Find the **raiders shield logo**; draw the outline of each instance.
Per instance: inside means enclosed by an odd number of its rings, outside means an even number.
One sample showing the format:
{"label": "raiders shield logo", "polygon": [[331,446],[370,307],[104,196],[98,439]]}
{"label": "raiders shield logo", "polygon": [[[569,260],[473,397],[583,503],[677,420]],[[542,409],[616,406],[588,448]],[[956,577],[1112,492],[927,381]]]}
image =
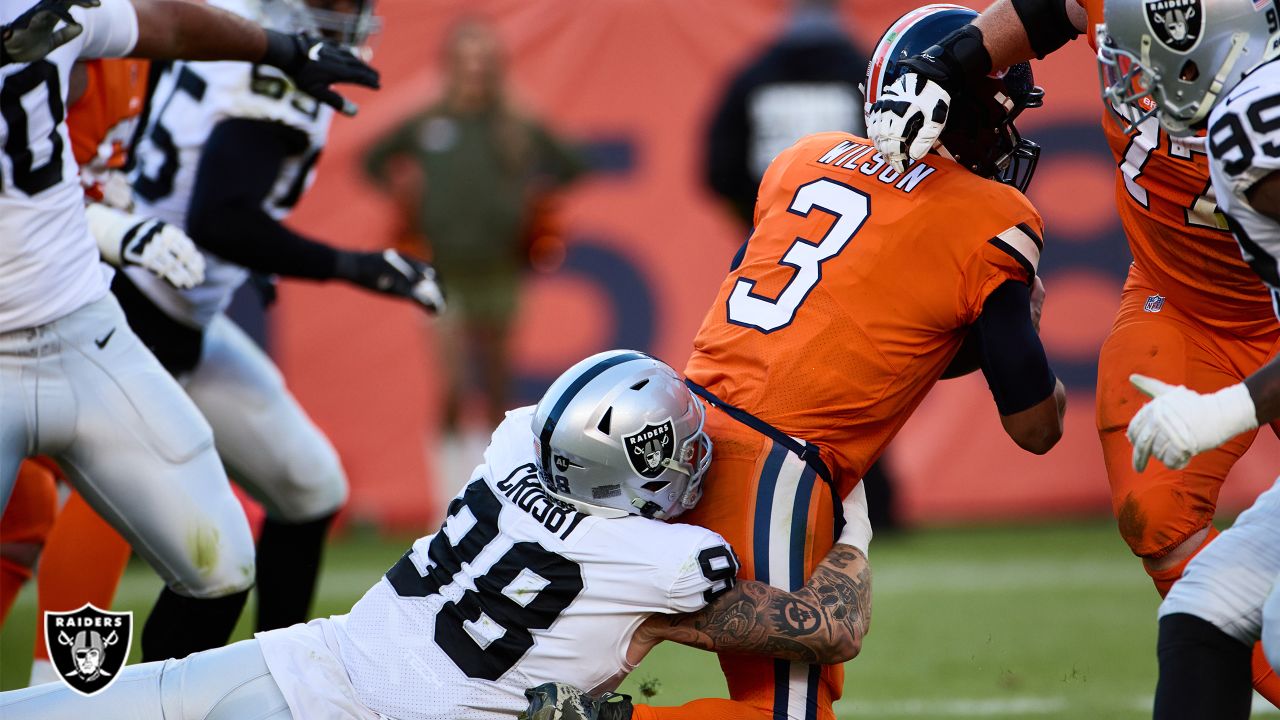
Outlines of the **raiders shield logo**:
{"label": "raiders shield logo", "polygon": [[666,468],[666,462],[674,456],[674,430],[672,421],[669,419],[657,425],[647,425],[637,433],[623,436],[624,446],[631,465],[635,472],[641,476],[650,479],[658,477]]}
{"label": "raiders shield logo", "polygon": [[1157,39],[1166,46],[1177,52],[1187,52],[1197,44],[1202,34],[1203,9],[1200,0],[1146,0],[1144,7],[1148,25]]}
{"label": "raiders shield logo", "polygon": [[46,611],[44,616],[46,645],[51,662],[64,682],[77,693],[88,696],[101,692],[113,683],[128,658],[132,634],[132,612],[114,612],[101,610],[91,604],[86,604],[77,610],[69,612],[56,612]]}

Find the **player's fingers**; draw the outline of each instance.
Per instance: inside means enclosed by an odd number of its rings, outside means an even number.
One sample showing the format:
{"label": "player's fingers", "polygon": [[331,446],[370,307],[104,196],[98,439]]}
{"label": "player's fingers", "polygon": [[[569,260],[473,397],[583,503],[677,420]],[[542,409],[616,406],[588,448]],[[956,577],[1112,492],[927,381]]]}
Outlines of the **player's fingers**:
{"label": "player's fingers", "polygon": [[1170,385],[1159,380],[1137,373],[1130,375],[1130,382],[1138,389],[1149,397],[1155,398],[1175,388],[1177,386]]}
{"label": "player's fingers", "polygon": [[79,36],[83,30],[83,26],[76,24],[68,24],[54,32],[52,36],[52,44],[51,49],[59,47]]}
{"label": "player's fingers", "polygon": [[352,117],[356,115],[359,109],[356,104],[348,100],[332,90],[327,88],[309,90],[308,92],[319,101],[334,108],[343,114]]}
{"label": "player's fingers", "polygon": [[1133,445],[1132,463],[1136,472],[1143,472],[1146,468],[1150,455],[1150,448],[1148,444],[1135,442]]}

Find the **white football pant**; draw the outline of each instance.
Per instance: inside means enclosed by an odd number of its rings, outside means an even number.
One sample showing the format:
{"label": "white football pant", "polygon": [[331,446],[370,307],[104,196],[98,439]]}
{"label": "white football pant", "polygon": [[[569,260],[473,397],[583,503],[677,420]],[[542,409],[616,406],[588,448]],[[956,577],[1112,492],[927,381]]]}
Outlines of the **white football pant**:
{"label": "white football pant", "polygon": [[254,547],[247,520],[232,492],[214,447],[211,428],[183,390],[133,333],[113,295],[109,295],[57,320],[41,326],[0,333],[0,506],[7,504],[20,462],[29,455],[44,454],[54,457],[89,504],[127,539],[175,592],[198,598],[220,597],[250,588],[254,579]]}
{"label": "white football pant", "polygon": [[[1177,613],[1190,614],[1210,622],[1227,634],[1250,647],[1266,633],[1263,609],[1280,573],[1280,478],[1275,484],[1259,496],[1251,507],[1239,516],[1234,525],[1211,542],[1193,558],[1160,607],[1159,617]],[[1274,618],[1269,629],[1276,637],[1271,646],[1280,650],[1280,628]]]}
{"label": "white football pant", "polygon": [[112,685],[97,694],[87,697],[77,693],[60,681],[0,694],[0,716],[8,720],[201,720],[291,720],[293,716],[279,688],[270,673],[256,640],[246,640],[225,647],[193,654],[182,660],[170,660],[126,666]]}
{"label": "white football pant", "polygon": [[241,328],[223,314],[216,315],[205,331],[202,355],[196,368],[182,380],[190,397],[212,426],[218,453],[235,479],[266,507],[271,517],[288,522],[304,522],[331,515],[343,506],[347,495],[347,480],[334,447],[298,404],[285,385],[282,375],[269,358]]}

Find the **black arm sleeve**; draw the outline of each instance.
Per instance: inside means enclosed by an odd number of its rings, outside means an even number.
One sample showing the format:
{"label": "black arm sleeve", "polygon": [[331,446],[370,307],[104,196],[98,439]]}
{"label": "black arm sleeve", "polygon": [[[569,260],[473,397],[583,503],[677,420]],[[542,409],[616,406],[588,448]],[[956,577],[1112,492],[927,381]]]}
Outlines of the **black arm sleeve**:
{"label": "black arm sleeve", "polygon": [[222,121],[211,133],[202,152],[188,211],[187,232],[197,244],[220,257],[258,272],[313,279],[333,278],[339,250],[306,238],[292,231],[264,211],[264,204],[280,175],[281,169],[287,160],[304,152],[308,146],[307,136],[298,129],[270,121],[236,118]]}
{"label": "black arm sleeve", "polygon": [[1040,60],[1077,37],[1080,33],[1073,24],[1065,5],[1066,0],[1012,0],[1012,4],[1026,31],[1030,46]]}
{"label": "black arm sleeve", "polygon": [[990,388],[1000,414],[1006,416],[1028,409],[1048,398],[1054,392],[1056,381],[1033,323],[1030,310],[1030,288],[1024,283],[1010,280],[1004,283],[988,296],[980,316],[970,332],[978,335],[981,351],[981,368]]}

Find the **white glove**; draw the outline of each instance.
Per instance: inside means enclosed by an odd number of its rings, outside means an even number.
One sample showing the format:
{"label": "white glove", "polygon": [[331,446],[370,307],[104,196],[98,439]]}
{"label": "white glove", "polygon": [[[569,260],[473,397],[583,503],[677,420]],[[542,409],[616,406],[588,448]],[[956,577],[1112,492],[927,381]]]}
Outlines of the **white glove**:
{"label": "white glove", "polygon": [[155,219],[137,216],[97,203],[86,206],[86,215],[90,229],[98,244],[101,256],[107,262],[118,267],[137,264],[179,289],[189,289],[204,282],[205,258],[191,239],[176,227]]}
{"label": "white glove", "polygon": [[1208,394],[1202,394],[1181,386],[1174,386],[1137,373],[1129,377],[1134,386],[1154,399],[1139,410],[1128,426],[1128,437],[1133,445],[1133,467],[1141,473],[1153,455],[1167,467],[1176,470],[1185,467],[1195,455],[1218,446],[1241,433],[1257,428],[1256,408],[1247,387],[1242,383]]}
{"label": "white glove", "polygon": [[913,72],[907,72],[883,90],[878,100],[868,108],[867,117],[868,135],[884,159],[898,172],[904,172],[909,164],[925,156],[936,144],[945,126],[951,100],[950,94],[935,82]]}
{"label": "white glove", "polygon": [[860,481],[842,502],[845,525],[836,543],[848,545],[858,548],[865,556],[868,552],[869,546],[873,533],[870,521],[864,484]]}

